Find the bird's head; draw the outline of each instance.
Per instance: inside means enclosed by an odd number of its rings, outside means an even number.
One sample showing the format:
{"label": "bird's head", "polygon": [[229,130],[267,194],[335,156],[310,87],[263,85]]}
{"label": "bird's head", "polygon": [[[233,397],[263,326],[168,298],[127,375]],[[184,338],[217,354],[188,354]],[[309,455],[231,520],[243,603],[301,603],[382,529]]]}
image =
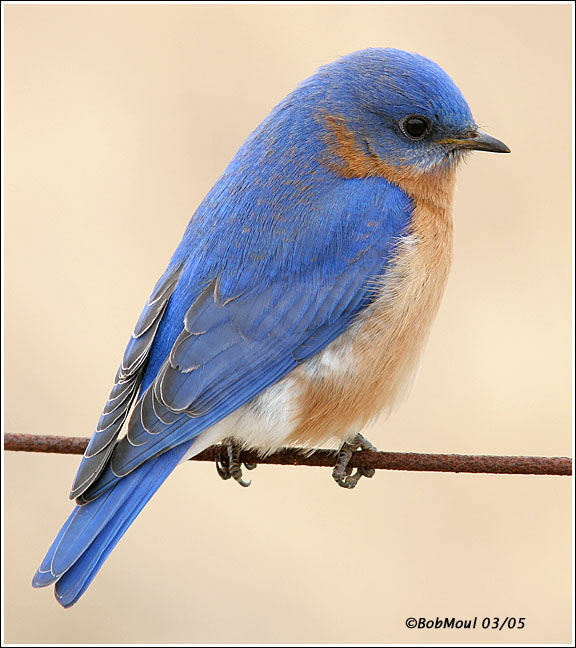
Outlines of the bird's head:
{"label": "bird's head", "polygon": [[[308,88],[312,93],[316,106],[320,105],[327,127],[340,142],[340,156],[353,154],[381,161],[392,167],[424,172],[444,167],[453,167],[468,151],[475,150],[505,153],[510,151],[506,145],[479,129],[461,92],[452,80],[437,64],[422,56],[395,49],[367,49],[352,53],[320,69],[316,75],[308,80]],[[347,137],[349,152],[345,151]]]}

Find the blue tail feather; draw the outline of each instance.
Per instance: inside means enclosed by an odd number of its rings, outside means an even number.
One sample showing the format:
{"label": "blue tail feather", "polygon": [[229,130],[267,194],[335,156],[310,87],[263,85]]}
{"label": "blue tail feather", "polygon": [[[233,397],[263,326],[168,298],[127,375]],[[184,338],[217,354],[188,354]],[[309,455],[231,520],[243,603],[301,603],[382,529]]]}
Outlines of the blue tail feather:
{"label": "blue tail feather", "polygon": [[75,604],[89,586],[108,556],[132,522],[148,501],[157,487],[156,485],[152,490],[146,490],[143,494],[138,492],[139,497],[134,497],[135,503],[130,502],[131,506],[125,511],[119,526],[118,520],[112,520],[98,536],[83,557],[82,561],[78,561],[56,584],[55,595],[57,599],[63,607],[69,607]]}
{"label": "blue tail feather", "polygon": [[[51,571],[56,576],[61,576],[69,570],[74,564],[88,549],[97,536],[116,515],[120,508],[124,506],[130,496],[132,488],[137,479],[119,483],[118,487],[105,496],[95,501],[93,507],[80,506],[76,507],[71,523],[57,549],[52,560]],[[136,475],[138,479],[142,475]]]}
{"label": "blue tail feather", "polygon": [[190,445],[177,447],[150,461],[125,477],[112,489],[96,500],[75,509],[62,528],[33,579],[33,587],[43,587],[56,582],[55,594],[58,601],[65,607],[73,605],[82,595],[99,570],[106,558],[145,505],[179,462]]}
{"label": "blue tail feather", "polygon": [[75,513],[73,512],[62,527],[57,535],[35,575],[33,581],[33,587],[44,587],[56,581],[57,577],[52,573],[51,568],[52,560],[55,552],[59,545],[61,540],[71,523]]}

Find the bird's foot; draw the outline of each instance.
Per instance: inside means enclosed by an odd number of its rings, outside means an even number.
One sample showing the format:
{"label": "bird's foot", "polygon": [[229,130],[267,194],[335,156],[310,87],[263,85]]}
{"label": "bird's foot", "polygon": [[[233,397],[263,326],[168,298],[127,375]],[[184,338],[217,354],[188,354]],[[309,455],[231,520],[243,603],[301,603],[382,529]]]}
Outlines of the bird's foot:
{"label": "bird's foot", "polygon": [[[248,487],[252,481],[244,481],[242,471],[242,463],[239,459],[240,455],[240,446],[230,439],[222,442],[222,449],[219,456],[216,460],[216,468],[219,475],[224,481],[232,478],[243,487]],[[244,467],[248,470],[252,470],[257,467],[257,463],[244,463]]]}
{"label": "bird's foot", "polygon": [[376,449],[362,434],[357,434],[352,440],[343,443],[338,452],[337,459],[332,475],[337,484],[344,488],[350,489],[354,488],[362,476],[369,478],[373,477],[375,471],[373,468],[359,467],[352,474],[352,467],[348,465],[354,452],[358,450],[369,450],[376,451]]}

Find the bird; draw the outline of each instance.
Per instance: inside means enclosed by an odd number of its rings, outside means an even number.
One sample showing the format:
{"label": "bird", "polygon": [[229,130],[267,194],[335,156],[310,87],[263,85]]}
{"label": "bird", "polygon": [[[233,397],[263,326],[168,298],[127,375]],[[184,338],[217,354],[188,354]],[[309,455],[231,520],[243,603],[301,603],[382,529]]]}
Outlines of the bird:
{"label": "bird", "polygon": [[256,466],[239,462],[241,449],[256,449],[261,457],[288,445],[306,448],[331,443],[339,446],[332,477],[340,487],[353,489],[361,477],[373,477],[373,469],[348,467],[354,451],[375,448],[360,432],[378,415],[389,412],[404,396],[412,383],[447,281],[453,248],[452,206],[457,166],[472,151],[510,153],[509,147],[479,128],[462,93],[441,66],[421,55],[393,48],[371,48],[352,52],[319,68],[287,95],[251,133],[195,211],[178,246],[147,301],[131,335],[106,404],[81,461],[70,495],[76,503],[33,578],[33,587],[53,586],[57,601],[65,608],[78,602],[125,531],[176,466],[216,443],[222,448],[216,467],[220,476],[248,486],[242,471]]}

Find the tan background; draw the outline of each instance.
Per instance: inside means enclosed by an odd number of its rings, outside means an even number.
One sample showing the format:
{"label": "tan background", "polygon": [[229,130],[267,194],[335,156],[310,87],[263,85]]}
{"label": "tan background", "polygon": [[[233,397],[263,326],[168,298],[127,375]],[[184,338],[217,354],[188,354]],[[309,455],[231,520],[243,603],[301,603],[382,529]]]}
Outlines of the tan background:
{"label": "tan background", "polygon": [[[420,6],[6,6],[6,427],[7,431],[88,436],[98,417],[122,351],[142,305],[176,245],[191,214],[248,133],[285,94],[319,65],[365,46],[393,46],[422,53],[442,64],[463,90],[480,125],[512,147],[512,156],[476,154],[460,173],[456,207],[456,248],[453,272],[413,394],[397,413],[368,432],[380,449],[497,454],[570,455],[570,310],[571,8],[567,6]],[[570,482],[567,478],[381,473],[351,493],[335,487],[326,469],[260,467],[247,490],[219,479],[212,465],[188,464],[175,472],[120,543],[80,604],[64,612],[47,591],[33,591],[29,580],[71,506],[66,497],[79,458],[10,453],[5,458],[5,638],[7,642],[76,643],[104,642],[521,643],[570,641]],[[407,616],[526,616],[524,631],[417,631],[404,628]]]}

